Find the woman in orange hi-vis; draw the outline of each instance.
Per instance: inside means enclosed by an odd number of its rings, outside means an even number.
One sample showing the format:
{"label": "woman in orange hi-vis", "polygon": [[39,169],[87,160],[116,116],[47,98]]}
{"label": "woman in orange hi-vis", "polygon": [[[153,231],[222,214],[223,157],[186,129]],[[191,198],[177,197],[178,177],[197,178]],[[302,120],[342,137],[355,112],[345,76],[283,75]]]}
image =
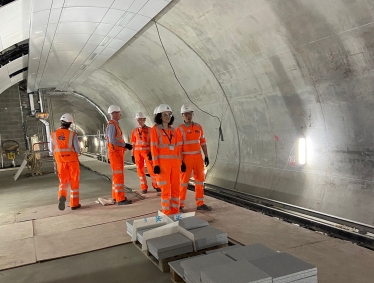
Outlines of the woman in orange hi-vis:
{"label": "woman in orange hi-vis", "polygon": [[121,111],[119,106],[115,105],[111,105],[108,110],[108,114],[111,114],[111,119],[108,124],[106,131],[106,135],[108,142],[108,154],[113,175],[112,182],[112,197],[117,205],[127,205],[133,202],[125,197],[124,186],[124,156],[126,149],[132,150],[132,145],[125,143],[123,137],[122,132],[119,126],[119,121],[121,117]]}
{"label": "woman in orange hi-vis", "polygon": [[153,171],[152,157],[150,148],[150,144],[151,128],[145,125],[146,118],[142,112],[138,112],[135,117],[136,120],[139,126],[132,131],[131,141],[133,148],[132,162],[136,164],[137,168],[137,172],[140,179],[141,189],[143,194],[147,193],[148,189],[148,186],[145,173],[145,162],[149,173],[151,177],[153,187],[157,192],[161,192],[161,190],[157,184],[155,175]]}
{"label": "woman in orange hi-vis", "polygon": [[174,120],[170,106],[162,103],[158,108],[158,113],[155,118],[156,125],[151,129],[151,150],[154,168],[154,173],[158,175],[157,183],[161,188],[161,202],[162,212],[167,215],[179,213],[180,172],[186,170],[181,161],[180,149],[181,141],[177,136],[176,131],[171,126]]}
{"label": "woman in orange hi-vis", "polygon": [[71,114],[67,113],[61,117],[61,128],[51,134],[50,148],[52,148],[57,165],[58,175],[60,180],[58,198],[59,202],[58,207],[60,210],[64,210],[68,192],[69,183],[71,184],[70,195],[70,206],[72,210],[80,208],[81,206],[79,202],[79,180],[80,172],[78,156],[81,154],[81,150],[79,146],[78,139],[76,133],[69,130],[70,127],[73,122],[73,118]]}
{"label": "woman in orange hi-vis", "polygon": [[[182,160],[186,167],[186,171],[182,174],[180,192],[180,211],[183,212],[189,180],[193,170],[193,174],[195,186],[195,197],[197,209],[210,211],[213,209],[204,203],[204,181],[205,177],[204,166],[205,161],[205,166],[209,166],[209,161],[206,142],[204,135],[202,126],[192,121],[193,117],[194,109],[190,106],[184,104],[181,108],[181,113],[185,122],[179,126],[176,131],[178,136],[182,139]],[[204,161],[201,154],[201,148],[203,150],[205,157]]]}

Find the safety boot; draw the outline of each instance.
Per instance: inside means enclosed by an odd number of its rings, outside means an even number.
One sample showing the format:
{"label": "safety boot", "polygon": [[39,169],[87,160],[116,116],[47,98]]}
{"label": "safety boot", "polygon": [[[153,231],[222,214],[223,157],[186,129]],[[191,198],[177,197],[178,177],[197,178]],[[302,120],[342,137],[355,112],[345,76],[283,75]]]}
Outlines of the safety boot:
{"label": "safety boot", "polygon": [[80,208],[81,206],[81,204],[79,204],[80,205],[73,207],[69,207],[72,209],[70,210],[75,210]]}
{"label": "safety boot", "polygon": [[184,207],[180,207],[179,210],[180,213],[184,213]]}
{"label": "safety boot", "polygon": [[118,202],[117,201],[117,206],[123,205],[127,205],[132,203],[132,200],[128,200],[126,196],[125,200]]}
{"label": "safety boot", "polygon": [[142,190],[142,194],[146,194],[147,192],[147,190]]}
{"label": "safety boot", "polygon": [[210,206],[208,206],[205,204],[202,205],[197,207],[197,210],[199,210],[212,211],[212,207]]}
{"label": "safety boot", "polygon": [[157,191],[155,192],[161,192],[161,189],[159,188],[153,188]]}
{"label": "safety boot", "polygon": [[65,210],[65,206],[66,198],[64,196],[60,196],[59,201],[59,202],[58,206],[59,210],[63,211],[61,210]]}

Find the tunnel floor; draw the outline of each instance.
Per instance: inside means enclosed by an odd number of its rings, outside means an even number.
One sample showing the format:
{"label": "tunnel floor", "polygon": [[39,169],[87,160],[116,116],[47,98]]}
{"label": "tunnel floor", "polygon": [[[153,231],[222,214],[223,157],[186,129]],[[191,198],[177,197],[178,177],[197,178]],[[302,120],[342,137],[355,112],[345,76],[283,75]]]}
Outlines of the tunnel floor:
{"label": "tunnel floor", "polygon": [[[168,274],[163,274],[139,251],[131,243],[130,237],[126,235],[126,221],[130,218],[138,218],[142,215],[154,215],[161,205],[155,191],[150,190],[146,200],[140,200],[132,194],[126,194],[135,201],[131,206],[121,207],[112,206],[104,207],[93,202],[97,197],[110,195],[110,181],[95,173],[81,166],[81,197],[82,209],[72,212],[68,209],[63,212],[57,210],[58,177],[54,174],[25,178],[26,169],[16,183],[12,178],[16,171],[0,172],[0,234],[15,225],[23,227],[32,223],[32,236],[28,235],[26,230],[13,231],[15,236],[23,239],[0,242],[0,253],[5,254],[4,258],[11,257],[16,253],[22,253],[21,261],[29,255],[35,258],[29,262],[24,261],[25,266],[0,271],[1,282],[101,282],[105,281],[110,282],[171,282]],[[206,202],[213,207],[213,212],[197,213],[197,216],[205,219],[214,227],[227,232],[230,238],[245,245],[261,243],[277,251],[289,253],[318,267],[318,282],[323,283],[337,282],[344,283],[352,282],[361,283],[371,282],[374,275],[374,252],[345,241],[337,239],[240,207],[206,196]],[[111,172],[109,165],[87,157],[81,157],[81,164],[106,176],[110,176]],[[125,184],[135,190],[140,190],[139,178],[131,166],[125,166],[125,177]],[[186,206],[188,211],[195,211],[194,192],[188,191]],[[34,248],[28,250],[28,246],[22,247],[26,243]],[[46,166],[42,171],[53,171]]]}

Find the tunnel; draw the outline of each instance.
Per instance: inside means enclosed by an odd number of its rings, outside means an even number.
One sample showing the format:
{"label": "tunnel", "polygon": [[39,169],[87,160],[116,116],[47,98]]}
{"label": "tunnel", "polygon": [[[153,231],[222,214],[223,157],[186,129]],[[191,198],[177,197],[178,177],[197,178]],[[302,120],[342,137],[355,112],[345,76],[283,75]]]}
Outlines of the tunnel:
{"label": "tunnel", "polygon": [[[295,207],[372,227],[374,223],[374,130],[374,2],[370,0],[316,0],[312,1],[248,0],[121,0],[95,1],[20,0],[4,2],[0,9],[0,132],[2,140],[17,140],[21,151],[15,160],[17,166],[21,165],[26,151],[30,149],[31,137],[38,136],[40,141],[48,142],[47,131],[56,131],[60,125],[60,117],[66,112],[74,116],[74,129],[88,156],[104,158],[101,144],[106,142],[105,129],[110,118],[108,106],[119,105],[122,116],[119,122],[125,142],[130,142],[132,130],[137,127],[135,113],[144,112],[149,127],[154,125],[154,108],[161,104],[167,104],[171,107],[176,126],[182,125],[181,105],[191,105],[194,109],[194,120],[203,127],[211,163],[206,169],[205,184],[215,189],[253,198],[285,207]],[[48,112],[50,129],[46,129],[34,116],[40,112]],[[3,167],[13,166],[3,153]],[[131,164],[131,154],[125,153],[125,164]],[[30,95],[35,108],[33,116]]]}

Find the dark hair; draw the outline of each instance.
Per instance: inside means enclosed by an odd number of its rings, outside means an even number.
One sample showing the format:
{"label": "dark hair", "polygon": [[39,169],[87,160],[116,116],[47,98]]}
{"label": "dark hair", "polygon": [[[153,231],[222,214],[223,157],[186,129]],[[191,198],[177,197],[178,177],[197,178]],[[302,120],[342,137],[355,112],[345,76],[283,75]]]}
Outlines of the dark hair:
{"label": "dark hair", "polygon": [[61,128],[65,129],[69,129],[72,123],[64,122],[66,121],[61,121]]}
{"label": "dark hair", "polygon": [[[161,119],[162,113],[159,113],[155,116],[154,121],[157,124],[162,124],[162,117]],[[172,116],[170,122],[168,124],[169,126],[173,124],[174,120],[174,116]]]}

